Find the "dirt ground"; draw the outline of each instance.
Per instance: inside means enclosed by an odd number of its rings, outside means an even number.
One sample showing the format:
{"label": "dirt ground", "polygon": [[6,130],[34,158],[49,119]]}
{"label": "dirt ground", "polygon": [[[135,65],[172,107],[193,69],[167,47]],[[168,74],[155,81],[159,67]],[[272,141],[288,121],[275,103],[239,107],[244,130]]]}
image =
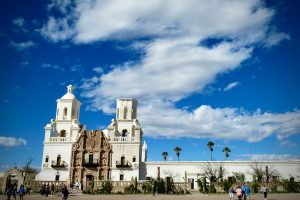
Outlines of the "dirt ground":
{"label": "dirt ground", "polygon": [[[149,194],[145,195],[92,195],[78,194],[80,193],[75,194],[71,194],[67,200],[94,200],[98,199],[103,200],[142,200],[151,200],[178,200],[182,199],[187,200],[225,200],[229,199],[228,195],[224,194],[219,194],[209,195],[197,193],[196,192],[189,195],[157,195],[153,196]],[[268,200],[300,200],[300,193],[292,193],[272,194],[272,193],[268,195]],[[47,197],[40,195],[26,195],[23,200],[41,200],[45,199],[58,200],[62,199],[61,195],[57,194],[58,195],[50,195]],[[263,195],[261,194],[251,194],[251,200],[264,200]],[[7,197],[4,195],[0,195],[0,200],[7,200]],[[17,195],[17,200],[20,198]]]}

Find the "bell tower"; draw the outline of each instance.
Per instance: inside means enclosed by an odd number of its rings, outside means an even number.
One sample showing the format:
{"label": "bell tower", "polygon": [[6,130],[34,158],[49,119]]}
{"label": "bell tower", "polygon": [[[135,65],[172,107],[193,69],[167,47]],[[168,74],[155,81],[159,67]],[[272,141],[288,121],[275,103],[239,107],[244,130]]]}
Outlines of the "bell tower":
{"label": "bell tower", "polygon": [[72,150],[72,145],[76,142],[80,135],[80,133],[86,128],[80,124],[79,120],[80,108],[80,102],[76,98],[73,92],[73,86],[69,85],[67,88],[67,93],[59,99],[57,101],[57,107],[56,112],[55,119],[51,119],[51,122],[45,126],[45,134],[43,156],[42,164],[40,173],[36,176],[36,180],[45,181],[67,181],[69,177],[70,166]]}
{"label": "bell tower", "polygon": [[132,98],[120,98],[116,100],[116,119],[113,119],[111,124],[108,127],[108,135],[110,142],[112,146],[112,162],[111,179],[114,181],[126,180],[130,181],[134,178],[140,179],[140,165],[142,161],[142,129],[137,119],[137,107],[138,101]]}

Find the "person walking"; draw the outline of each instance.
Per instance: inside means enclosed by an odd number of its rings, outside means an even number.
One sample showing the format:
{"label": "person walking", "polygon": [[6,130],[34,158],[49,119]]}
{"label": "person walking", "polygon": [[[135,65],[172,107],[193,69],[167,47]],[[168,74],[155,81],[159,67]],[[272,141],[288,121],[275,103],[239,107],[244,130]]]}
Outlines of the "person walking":
{"label": "person walking", "polygon": [[244,192],[245,192],[244,196],[244,200],[247,200],[247,198],[250,200],[250,194],[251,192],[250,188],[247,184],[247,182],[244,187]]}
{"label": "person walking", "polygon": [[267,186],[265,184],[262,189],[262,191],[264,195],[264,199],[267,200],[267,196],[269,192],[269,190]]}
{"label": "person walking", "polygon": [[231,187],[228,192],[229,192],[229,199],[232,200],[233,200],[234,193],[235,191],[233,187]]}
{"label": "person walking", "polygon": [[50,189],[51,187],[51,195],[55,194],[54,193],[54,184],[52,182]]}
{"label": "person walking", "polygon": [[67,200],[68,198],[69,192],[66,185],[64,185],[62,189],[63,200]]}
{"label": "person walking", "polygon": [[6,193],[7,195],[7,200],[10,200],[11,198],[12,193],[13,189],[13,187],[11,184],[10,188],[9,186]]}
{"label": "person walking", "polygon": [[48,195],[50,192],[50,188],[49,183],[48,183],[45,188],[45,196],[48,197]]}
{"label": "person walking", "polygon": [[12,195],[14,199],[15,200],[16,200],[17,190],[17,186],[16,184],[13,188]]}
{"label": "person walking", "polygon": [[20,200],[23,200],[23,198],[25,194],[25,190],[23,185],[21,185],[19,189],[19,194]]}
{"label": "person walking", "polygon": [[238,200],[242,200],[243,194],[243,192],[240,186],[238,186],[236,190],[236,194],[238,198]]}

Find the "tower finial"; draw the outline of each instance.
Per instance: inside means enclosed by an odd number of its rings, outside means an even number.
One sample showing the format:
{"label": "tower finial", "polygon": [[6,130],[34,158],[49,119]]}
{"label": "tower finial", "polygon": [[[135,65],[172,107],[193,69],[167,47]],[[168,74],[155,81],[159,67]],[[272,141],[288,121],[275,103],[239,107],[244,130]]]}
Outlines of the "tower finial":
{"label": "tower finial", "polygon": [[69,93],[73,93],[73,86],[72,85],[68,85],[67,88],[67,92]]}

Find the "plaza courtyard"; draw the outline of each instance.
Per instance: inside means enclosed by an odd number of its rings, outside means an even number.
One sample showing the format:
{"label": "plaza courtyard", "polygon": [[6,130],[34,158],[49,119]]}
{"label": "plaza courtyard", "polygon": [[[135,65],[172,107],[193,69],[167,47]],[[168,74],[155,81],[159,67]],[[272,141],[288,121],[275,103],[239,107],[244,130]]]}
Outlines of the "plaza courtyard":
{"label": "plaza courtyard", "polygon": [[[75,194],[71,194],[68,199],[71,200],[94,200],[98,199],[105,200],[138,200],[143,199],[148,200],[152,199],[161,200],[178,200],[182,199],[191,200],[224,200],[229,199],[227,194],[215,194],[211,195],[205,194],[201,194],[197,192],[196,192],[189,195],[157,195],[153,196],[149,194],[145,195],[97,195]],[[273,193],[269,194],[268,200],[299,200],[300,198],[300,193],[276,193],[272,194]],[[26,195],[23,200],[36,200],[47,199],[60,200],[62,199],[61,195],[50,195],[47,197],[41,195],[35,194],[33,195]],[[255,194],[251,195],[251,200],[264,200],[263,195],[259,193],[260,194]],[[5,195],[1,195],[0,200],[5,200],[7,199]]]}

